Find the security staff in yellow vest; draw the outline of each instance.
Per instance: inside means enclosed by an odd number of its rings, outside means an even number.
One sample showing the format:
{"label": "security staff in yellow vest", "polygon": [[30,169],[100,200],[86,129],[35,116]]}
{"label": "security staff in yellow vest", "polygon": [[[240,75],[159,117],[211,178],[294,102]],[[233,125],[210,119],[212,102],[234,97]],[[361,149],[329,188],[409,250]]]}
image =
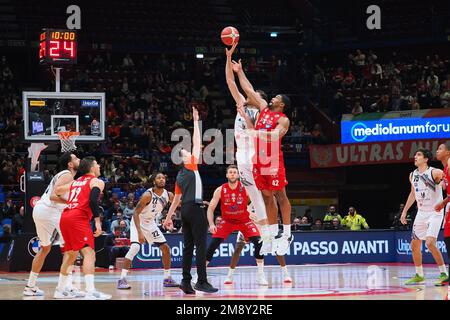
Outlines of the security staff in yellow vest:
{"label": "security staff in yellow vest", "polygon": [[361,215],[357,214],[356,210],[354,207],[350,207],[349,210],[348,215],[343,218],[341,222],[342,225],[353,231],[361,230],[361,228],[368,229],[369,229],[369,226],[366,221]]}

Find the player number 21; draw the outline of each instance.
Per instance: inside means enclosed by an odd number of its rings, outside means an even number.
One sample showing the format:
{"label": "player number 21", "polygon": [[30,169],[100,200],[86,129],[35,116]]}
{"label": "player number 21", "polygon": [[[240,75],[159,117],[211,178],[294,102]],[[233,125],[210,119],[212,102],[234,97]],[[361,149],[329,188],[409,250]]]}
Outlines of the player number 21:
{"label": "player number 21", "polygon": [[77,187],[77,188],[72,189],[69,196],[68,202],[77,202],[77,199],[81,191],[81,187]]}

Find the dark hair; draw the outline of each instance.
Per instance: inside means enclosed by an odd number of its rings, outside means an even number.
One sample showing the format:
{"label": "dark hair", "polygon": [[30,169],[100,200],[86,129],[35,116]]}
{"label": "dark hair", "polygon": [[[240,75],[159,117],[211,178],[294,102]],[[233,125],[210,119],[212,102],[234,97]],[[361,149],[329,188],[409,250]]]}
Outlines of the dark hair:
{"label": "dark hair", "polygon": [[70,163],[72,159],[72,152],[66,152],[62,154],[59,159],[59,163],[58,163],[60,171],[67,169],[69,161]]}
{"label": "dark hair", "polygon": [[283,94],[280,94],[281,99],[284,104],[284,108],[285,110],[289,108],[290,108],[291,104],[291,100],[290,99],[287,95]]}
{"label": "dark hair", "polygon": [[95,157],[90,156],[83,158],[80,162],[78,172],[82,175],[84,175],[90,172],[90,171],[93,166],[93,162],[96,161]]}
{"label": "dark hair", "polygon": [[160,172],[155,172],[157,173],[153,173],[150,177],[150,181],[151,181],[153,185],[155,185],[155,181],[157,176],[160,174],[161,174],[166,177],[166,175],[164,173]]}
{"label": "dark hair", "polygon": [[260,94],[261,98],[265,100],[266,102],[268,101],[268,97],[266,93],[262,90],[258,90],[260,89],[256,90],[256,92]]}
{"label": "dark hair", "polygon": [[227,174],[229,169],[234,169],[238,170],[238,167],[236,165],[233,164],[229,165],[226,170]]}
{"label": "dark hair", "polygon": [[444,144],[445,147],[447,151],[450,151],[450,141],[446,141]]}
{"label": "dark hair", "polygon": [[427,149],[423,148],[420,148],[416,151],[416,155],[419,151],[420,152],[423,154],[424,158],[427,158],[428,160],[429,161],[433,159],[433,154]]}

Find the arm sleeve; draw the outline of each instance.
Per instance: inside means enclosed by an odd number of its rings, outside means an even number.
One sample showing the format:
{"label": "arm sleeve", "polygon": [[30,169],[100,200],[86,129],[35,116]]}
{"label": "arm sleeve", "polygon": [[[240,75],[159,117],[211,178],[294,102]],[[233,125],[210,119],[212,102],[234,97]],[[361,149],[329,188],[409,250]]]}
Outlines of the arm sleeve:
{"label": "arm sleeve", "polygon": [[100,193],[100,189],[97,187],[91,188],[89,201],[90,208],[93,214],[94,218],[98,217],[100,212],[98,201]]}
{"label": "arm sleeve", "polygon": [[181,190],[178,184],[179,183],[175,183],[175,193],[176,195],[181,194],[182,194]]}

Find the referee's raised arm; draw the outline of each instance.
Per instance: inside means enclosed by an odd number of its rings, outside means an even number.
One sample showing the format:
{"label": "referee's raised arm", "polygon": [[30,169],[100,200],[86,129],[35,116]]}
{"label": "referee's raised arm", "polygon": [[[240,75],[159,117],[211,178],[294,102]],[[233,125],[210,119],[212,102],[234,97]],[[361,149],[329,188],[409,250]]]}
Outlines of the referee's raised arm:
{"label": "referee's raised arm", "polygon": [[191,271],[194,247],[196,247],[196,261],[198,280],[194,288],[197,290],[207,292],[215,292],[219,291],[208,283],[206,269],[206,251],[208,224],[206,215],[203,204],[203,187],[201,178],[198,169],[198,163],[200,158],[201,144],[201,139],[199,125],[199,116],[197,108],[193,108],[193,119],[194,125],[192,153],[184,149],[180,151],[183,163],[182,167],[178,173],[175,186],[175,200],[169,210],[167,222],[170,225],[171,218],[181,198],[182,198],[181,208],[182,228],[184,241],[183,258],[183,278],[180,287],[185,294],[194,294],[195,292],[191,284]]}

